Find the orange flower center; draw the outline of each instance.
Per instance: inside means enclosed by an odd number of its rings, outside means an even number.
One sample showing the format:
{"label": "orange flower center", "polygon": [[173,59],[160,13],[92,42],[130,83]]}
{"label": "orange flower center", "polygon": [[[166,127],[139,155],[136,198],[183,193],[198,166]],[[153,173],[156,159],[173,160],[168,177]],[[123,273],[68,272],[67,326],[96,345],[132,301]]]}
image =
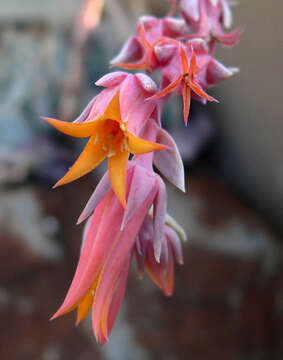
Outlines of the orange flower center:
{"label": "orange flower center", "polygon": [[125,124],[110,119],[106,119],[101,121],[101,125],[99,130],[95,138],[95,144],[99,142],[101,143],[102,149],[106,152],[108,157],[114,156],[119,152],[129,151],[128,142],[127,132],[127,128]]}

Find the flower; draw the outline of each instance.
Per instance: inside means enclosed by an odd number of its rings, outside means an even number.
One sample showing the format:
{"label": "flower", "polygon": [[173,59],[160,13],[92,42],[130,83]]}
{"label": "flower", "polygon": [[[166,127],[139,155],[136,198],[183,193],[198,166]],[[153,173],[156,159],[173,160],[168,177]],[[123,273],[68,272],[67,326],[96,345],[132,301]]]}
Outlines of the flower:
{"label": "flower", "polygon": [[155,53],[155,46],[162,41],[171,42],[171,38],[179,37],[184,35],[185,25],[185,20],[171,17],[166,17],[161,19],[151,16],[143,16],[139,21],[137,29],[137,34],[131,37],[125,44],[118,55],[111,61],[111,64],[126,69],[145,69],[149,71],[152,71],[160,65]]}
{"label": "flower", "polygon": [[217,40],[227,46],[233,46],[240,40],[241,32],[238,28],[228,34],[223,31],[223,27],[230,28],[232,23],[232,16],[229,4],[227,0],[180,0],[180,8],[181,12],[188,24],[195,32],[195,33],[184,37],[187,39],[196,38],[200,37],[213,44]]}
{"label": "flower", "polygon": [[[151,233],[151,240],[153,257],[150,261],[160,263],[163,269],[165,265],[163,258],[169,254],[171,260],[171,247],[168,253],[168,244],[164,248],[164,231],[166,216],[166,190],[161,178],[151,170],[144,167],[144,155],[129,162],[127,174],[127,209],[123,208],[112,190],[108,188],[107,174],[104,178],[87,205],[80,219],[84,219],[94,211],[87,223],[80,258],[72,284],[62,305],[52,318],[53,319],[77,309],[77,324],[83,319],[92,307],[92,326],[97,339],[102,345],[107,340],[112,328],[124,295],[130,263],[134,249],[135,241],[143,223],[148,214],[150,208],[153,204],[153,209],[151,217],[153,233]],[[153,265],[147,268],[152,270],[152,275],[155,271]],[[170,265],[170,276],[172,276],[172,265]],[[166,237],[170,236],[167,230]],[[167,252],[164,256],[162,251]]]}
{"label": "flower", "polygon": [[166,223],[163,228],[162,249],[160,261],[157,263],[154,252],[154,222],[151,210],[146,217],[138,234],[135,245],[135,253],[137,262],[139,278],[142,279],[145,269],[155,284],[163,291],[166,296],[171,296],[173,292],[174,282],[174,257],[179,264],[182,265],[183,261],[182,249],[180,240],[186,241],[186,236],[183,230],[172,217],[166,214]]}
{"label": "flower", "polygon": [[[137,137],[133,132],[138,132],[139,124],[135,121],[126,121],[122,117],[120,105],[119,93],[116,89],[116,93],[110,92],[111,97],[109,102],[109,93],[106,94],[106,107],[102,114],[96,117],[93,110],[88,109],[87,115],[85,114],[86,119],[71,123],[49,118],[43,118],[58,130],[68,135],[78,137],[90,137],[90,138],[85,148],[77,160],[61,180],[56,183],[55,187],[66,184],[77,179],[96,168],[107,156],[108,160],[109,177],[114,191],[123,206],[126,206],[125,194],[126,182],[126,171],[129,154],[140,154],[165,149],[165,145],[159,144]],[[105,106],[105,94],[101,94],[102,100],[98,99],[90,105],[95,109],[95,105],[100,101]],[[109,76],[108,79],[100,80],[100,83],[110,82]],[[132,127],[133,131],[128,130],[129,125]]]}
{"label": "flower", "polygon": [[[191,91],[192,91],[201,98],[205,100],[212,101],[218,101],[207,94],[199,84],[196,80],[197,64],[197,60],[196,55],[192,46],[190,48],[190,64],[189,66],[188,55],[181,43],[178,47],[179,51],[178,53],[180,60],[179,69],[174,62],[174,72],[178,71],[179,74],[172,80],[170,84],[162,89],[150,98],[155,100],[173,92],[181,87],[181,91],[183,99],[183,111],[185,124],[187,124],[190,107],[191,97]],[[162,72],[166,73],[165,68]]]}

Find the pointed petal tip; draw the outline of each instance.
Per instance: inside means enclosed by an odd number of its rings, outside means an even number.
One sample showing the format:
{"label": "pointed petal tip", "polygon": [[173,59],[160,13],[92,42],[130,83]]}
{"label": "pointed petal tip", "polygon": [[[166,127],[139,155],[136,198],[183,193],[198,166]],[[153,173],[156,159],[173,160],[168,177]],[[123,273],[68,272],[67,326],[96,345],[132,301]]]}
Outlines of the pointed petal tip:
{"label": "pointed petal tip", "polygon": [[76,224],[76,225],[80,225],[85,219],[85,217],[84,216],[80,216],[77,221]]}
{"label": "pointed petal tip", "polygon": [[65,181],[64,183],[63,178],[61,179],[53,185],[52,189],[55,189],[65,184]]}
{"label": "pointed petal tip", "polygon": [[49,321],[52,321],[56,319],[62,315],[58,312],[60,311],[57,311],[56,313],[52,315],[49,319]]}
{"label": "pointed petal tip", "polygon": [[170,290],[165,289],[164,292],[165,296],[170,297],[173,295],[173,290],[169,289]]}

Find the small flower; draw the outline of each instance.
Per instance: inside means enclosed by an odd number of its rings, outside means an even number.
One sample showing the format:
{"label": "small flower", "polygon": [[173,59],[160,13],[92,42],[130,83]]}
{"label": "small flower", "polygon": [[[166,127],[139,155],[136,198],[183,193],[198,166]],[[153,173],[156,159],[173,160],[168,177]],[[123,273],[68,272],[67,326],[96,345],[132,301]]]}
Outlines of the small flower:
{"label": "small flower", "polygon": [[189,39],[201,37],[212,45],[216,40],[227,46],[233,46],[240,40],[241,32],[238,28],[228,34],[223,31],[223,28],[230,28],[232,23],[232,16],[229,4],[227,0],[180,0],[180,9],[189,26],[196,32],[183,38]]}
{"label": "small flower", "polygon": [[[181,65],[179,69],[179,75],[167,86],[162,89],[150,98],[155,100],[173,92],[181,87],[181,92],[183,99],[183,106],[184,120],[187,125],[189,113],[191,98],[191,91],[192,91],[201,98],[210,101],[218,101],[207,94],[203,89],[198,83],[195,78],[197,70],[197,61],[195,53],[193,47],[190,48],[190,64],[189,66],[188,56],[182,44],[178,47]],[[176,63],[173,70],[176,71]],[[165,70],[162,71],[166,72]]]}
{"label": "small flower", "polygon": [[[174,282],[174,257],[179,264],[183,265],[183,259],[181,243],[181,239],[186,240],[183,230],[173,219],[173,227],[171,227],[172,219],[169,215],[166,216],[167,222],[162,229],[163,234],[162,243],[162,248],[161,257],[159,262],[156,261],[154,250],[154,221],[152,217],[152,212],[150,212],[145,219],[136,239],[135,248],[135,253],[137,262],[139,278],[142,279],[145,269],[155,284],[163,291],[166,296],[171,296],[173,292]],[[179,233],[176,231],[176,224],[179,231]]]}
{"label": "small flower", "polygon": [[185,24],[184,20],[170,17],[166,17],[161,20],[151,16],[145,16],[140,19],[137,29],[137,34],[131,37],[126,43],[120,52],[111,62],[112,65],[126,69],[144,69],[151,72],[159,66],[159,62],[154,51],[155,46],[162,41],[172,42],[170,38],[184,36]]}
{"label": "small flower", "polygon": [[167,148],[163,145],[147,141],[140,138],[131,133],[127,128],[127,124],[122,121],[120,112],[119,99],[118,95],[115,96],[106,109],[104,114],[90,122],[82,123],[71,123],[49,118],[43,118],[58,130],[68,135],[78,137],[90,137],[90,138],[84,150],[74,164],[65,175],[62,179],[57,182],[54,187],[66,184],[77,179],[91,171],[95,168],[107,157],[110,180],[115,193],[123,205],[126,206],[125,195],[126,170],[129,154],[141,154]]}

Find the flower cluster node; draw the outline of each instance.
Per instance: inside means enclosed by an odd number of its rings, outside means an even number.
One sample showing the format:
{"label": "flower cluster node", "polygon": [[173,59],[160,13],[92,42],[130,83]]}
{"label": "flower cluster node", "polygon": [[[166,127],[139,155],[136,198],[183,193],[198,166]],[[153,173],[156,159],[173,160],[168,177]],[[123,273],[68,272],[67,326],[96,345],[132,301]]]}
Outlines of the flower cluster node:
{"label": "flower cluster node", "polygon": [[[92,308],[92,323],[95,336],[102,345],[109,337],[124,296],[131,262],[135,255],[140,279],[146,271],[155,284],[169,297],[173,292],[174,282],[174,261],[183,265],[181,240],[186,241],[185,231],[167,212],[167,201],[166,188],[162,178],[153,170],[153,164],[165,178],[181,190],[185,192],[184,168],[177,145],[169,133],[162,128],[162,111],[167,100],[172,94],[182,95],[184,123],[188,123],[191,99],[204,103],[218,101],[206,92],[211,87],[233,75],[238,69],[227,67],[214,58],[217,43],[233,47],[239,40],[242,32],[238,29],[225,33],[233,22],[228,0],[171,0],[172,6],[167,17],[159,19],[153,16],[142,16],[138,22],[135,34],[128,39],[118,55],[111,62],[111,66],[134,70],[143,70],[148,72],[132,74],[125,71],[114,71],[97,80],[96,85],[105,88],[92,99],[80,116],[72,123],[44,117],[47,122],[66,135],[82,138],[89,138],[85,148],[71,168],[55,186],[64,185],[81,177],[93,170],[107,157],[108,170],[97,186],[79,218],[78,223],[87,220],[84,231],[80,257],[74,278],[63,304],[52,318],[57,317],[77,309],[77,325]],[[159,88],[149,75],[156,70],[162,75]],[[181,17],[173,17],[178,11]],[[129,161],[130,154],[134,155]]]}

